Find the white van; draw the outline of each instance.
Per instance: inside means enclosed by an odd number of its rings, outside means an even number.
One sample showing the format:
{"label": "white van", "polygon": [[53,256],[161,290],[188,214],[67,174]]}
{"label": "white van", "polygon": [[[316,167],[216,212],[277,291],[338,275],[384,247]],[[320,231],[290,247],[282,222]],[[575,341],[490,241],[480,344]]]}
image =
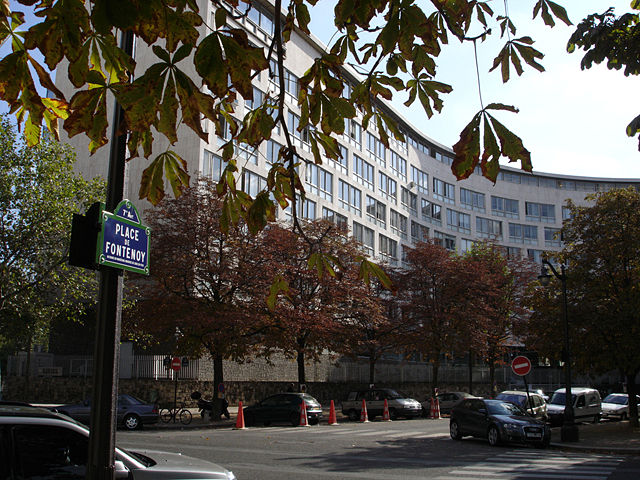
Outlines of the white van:
{"label": "white van", "polygon": [[[599,421],[602,413],[601,404],[601,398],[599,392],[593,388],[573,387],[571,389],[572,402],[574,411],[574,418],[576,422],[587,421],[592,421],[595,423]],[[547,406],[547,413],[552,426],[562,425],[565,405],[565,388],[560,388],[555,391]]]}

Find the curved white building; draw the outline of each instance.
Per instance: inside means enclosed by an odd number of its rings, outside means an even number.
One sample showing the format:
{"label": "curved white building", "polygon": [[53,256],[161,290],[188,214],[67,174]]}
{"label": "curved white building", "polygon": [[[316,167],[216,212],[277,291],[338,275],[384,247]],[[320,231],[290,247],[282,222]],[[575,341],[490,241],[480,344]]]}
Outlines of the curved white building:
{"label": "curved white building", "polygon": [[[301,216],[312,219],[322,217],[346,224],[372,255],[396,264],[402,260],[403,248],[428,237],[436,239],[449,249],[464,252],[477,240],[490,239],[505,247],[509,254],[518,254],[538,260],[542,251],[560,249],[560,238],[556,235],[568,213],[564,205],[569,198],[580,205],[588,193],[629,186],[640,188],[640,180],[577,177],[544,173],[529,174],[517,169],[503,167],[495,185],[477,173],[463,181],[457,181],[451,172],[452,150],[430,138],[418,127],[410,124],[389,106],[379,105],[397,120],[406,137],[405,144],[390,138],[390,149],[381,144],[375,125],[364,131],[358,118],[347,122],[345,135],[339,139],[343,157],[337,162],[327,159],[321,167],[310,161],[301,165],[300,175],[305,181],[306,199],[298,210]],[[299,77],[303,75],[323,46],[315,38],[295,33],[287,46],[286,61],[287,111],[285,115],[300,154],[312,160],[305,133],[295,131],[300,113],[296,100]],[[203,127],[209,134],[209,142],[203,142],[189,129],[181,127],[178,145],[171,148],[187,160],[190,174],[199,172],[218,180],[223,167],[218,150],[224,140],[216,137],[212,123],[205,119]],[[267,172],[284,140],[277,129],[271,139],[255,151],[238,148],[242,188],[254,196],[265,185]],[[247,17],[240,19],[238,25],[247,31],[253,44],[267,46],[273,31],[273,10],[254,1]],[[263,72],[254,82],[254,102],[237,99],[236,114],[240,119],[255,105],[278,90],[277,83]],[[128,195],[142,211],[149,206],[137,198],[141,173],[148,163],[142,158],[130,163],[128,174]],[[87,175],[106,175],[107,151],[90,158],[79,158],[79,168]],[[141,72],[156,58],[141,41],[137,46],[135,57]],[[203,18],[213,19],[213,7],[209,1],[199,1]],[[77,146],[77,152],[86,152],[86,139],[74,139],[68,142]],[[67,79],[59,75],[58,82],[64,91],[72,91]],[[280,210],[278,219],[286,219],[288,213]],[[240,1],[239,13],[245,11],[247,5]],[[169,145],[156,145],[156,154]]]}

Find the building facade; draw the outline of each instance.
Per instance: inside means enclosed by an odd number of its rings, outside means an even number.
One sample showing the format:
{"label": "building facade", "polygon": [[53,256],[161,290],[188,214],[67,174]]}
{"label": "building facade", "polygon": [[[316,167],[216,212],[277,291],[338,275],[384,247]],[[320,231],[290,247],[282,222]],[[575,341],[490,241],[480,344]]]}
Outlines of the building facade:
{"label": "building facade", "polygon": [[[296,130],[301,115],[297,103],[298,81],[324,46],[314,38],[295,31],[287,46],[285,80],[287,95],[285,116],[299,154],[304,157],[299,173],[306,189],[306,198],[299,202],[298,214],[306,219],[326,218],[348,226],[352,234],[372,257],[397,265],[401,264],[406,248],[428,238],[434,239],[448,249],[463,253],[477,240],[490,240],[504,247],[509,255],[521,255],[539,262],[542,251],[560,250],[559,232],[563,219],[568,217],[567,199],[583,205],[587,194],[631,185],[640,189],[640,180],[575,177],[542,173],[531,174],[508,167],[502,168],[495,185],[477,172],[467,180],[457,181],[451,171],[453,150],[430,138],[422,128],[412,125],[386,104],[377,106],[395,119],[406,140],[402,143],[391,138],[388,148],[383,145],[375,125],[363,129],[361,119],[355,118],[346,122],[344,135],[339,138],[341,157],[338,161],[326,159],[322,165],[314,165],[306,132]],[[178,144],[170,147],[186,160],[192,178],[199,174],[218,180],[224,167],[219,147],[229,139],[227,129],[218,137],[211,122],[204,118],[202,127],[209,135],[209,142],[204,142],[186,127],[180,127]],[[270,139],[255,150],[238,146],[239,183],[244,191],[254,196],[265,186],[267,173],[285,141],[277,128]],[[227,20],[247,30],[252,44],[267,46],[273,36],[273,7],[253,1],[251,10],[240,0],[236,18]],[[78,152],[78,168],[87,176],[106,176],[108,151],[104,148],[91,158],[87,155],[86,138],[68,139]],[[278,80],[263,73],[255,79],[253,101],[244,100],[238,95],[235,114],[240,119],[268,96],[278,92]],[[129,163],[126,178],[128,195],[142,212],[151,205],[136,199],[141,176],[148,163],[142,158]],[[140,41],[134,54],[138,67],[142,72],[154,61],[155,55]],[[213,23],[214,8],[211,2],[200,0],[202,17]],[[65,75],[58,75],[58,84],[64,92],[72,91]],[[277,219],[286,220],[291,211],[279,210]],[[155,152],[169,146],[157,144]]]}

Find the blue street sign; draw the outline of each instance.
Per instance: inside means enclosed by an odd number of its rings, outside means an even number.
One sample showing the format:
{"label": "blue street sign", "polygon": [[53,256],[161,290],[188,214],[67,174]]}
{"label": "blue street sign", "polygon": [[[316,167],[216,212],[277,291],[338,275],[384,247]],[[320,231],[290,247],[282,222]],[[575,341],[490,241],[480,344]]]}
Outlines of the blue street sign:
{"label": "blue street sign", "polygon": [[102,212],[101,221],[102,226],[98,243],[97,257],[96,262],[100,265],[104,265],[144,274],[149,275],[149,258],[150,228],[140,224],[139,216],[136,207],[128,200],[123,200],[116,208],[115,213]]}

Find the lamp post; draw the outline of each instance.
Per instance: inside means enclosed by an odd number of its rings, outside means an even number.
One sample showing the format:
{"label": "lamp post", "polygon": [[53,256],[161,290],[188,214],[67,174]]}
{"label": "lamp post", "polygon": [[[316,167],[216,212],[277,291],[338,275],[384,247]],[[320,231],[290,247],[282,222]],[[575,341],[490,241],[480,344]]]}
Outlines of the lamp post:
{"label": "lamp post", "polygon": [[541,268],[541,272],[538,278],[540,282],[543,286],[547,286],[551,279],[550,270],[557,279],[560,280],[562,286],[563,306],[564,340],[564,349],[565,353],[564,357],[565,391],[565,407],[563,415],[563,423],[561,429],[561,441],[566,442],[575,442],[579,441],[579,433],[578,428],[574,422],[574,413],[572,401],[571,386],[571,363],[567,298],[566,276],[565,265],[560,264],[560,274],[549,261],[543,258]]}

